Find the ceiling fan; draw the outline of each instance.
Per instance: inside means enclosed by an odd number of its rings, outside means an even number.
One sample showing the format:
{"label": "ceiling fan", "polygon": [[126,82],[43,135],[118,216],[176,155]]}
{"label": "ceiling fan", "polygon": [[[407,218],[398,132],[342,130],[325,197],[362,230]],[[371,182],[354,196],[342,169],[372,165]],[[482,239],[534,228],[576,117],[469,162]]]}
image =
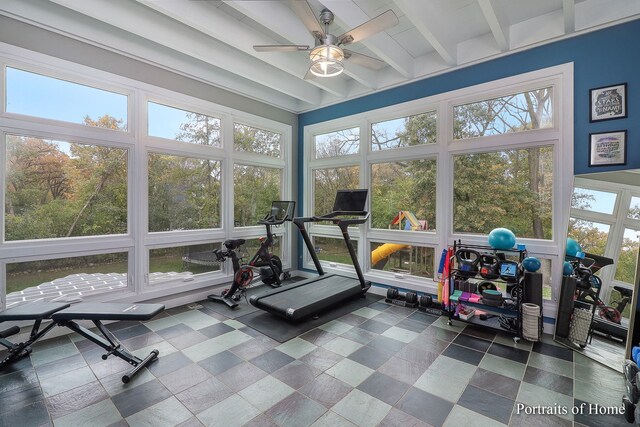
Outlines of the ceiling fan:
{"label": "ceiling fan", "polygon": [[334,15],[329,9],[324,9],[320,12],[319,22],[307,1],[290,0],[291,7],[314,37],[316,46],[312,47],[305,45],[253,45],[254,49],[259,52],[287,52],[308,51],[311,64],[305,78],[322,77],[330,77],[339,75],[344,69],[343,61],[348,60],[364,67],[376,70],[380,69],[386,65],[383,61],[352,51],[342,48],[344,46],[361,41],[370,36],[394,26],[399,22],[395,12],[389,10],[337,37],[328,31],[329,25],[334,21]]}

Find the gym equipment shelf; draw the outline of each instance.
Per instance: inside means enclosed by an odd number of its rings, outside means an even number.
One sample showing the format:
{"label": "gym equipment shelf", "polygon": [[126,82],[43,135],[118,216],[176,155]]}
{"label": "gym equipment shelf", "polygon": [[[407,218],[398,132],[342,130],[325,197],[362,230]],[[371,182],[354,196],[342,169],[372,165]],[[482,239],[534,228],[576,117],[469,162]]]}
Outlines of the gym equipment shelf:
{"label": "gym equipment shelf", "polygon": [[[464,244],[455,240],[452,248],[454,256],[450,261],[448,287],[449,285],[449,302],[446,307],[449,317],[449,324],[452,325],[454,320],[513,334],[515,343],[522,339],[522,326],[523,322],[522,309],[523,283],[524,277],[521,262],[527,255],[525,249],[511,249],[503,250],[484,245]],[[477,312],[482,311],[483,319]],[[482,289],[490,290],[483,294]]]}

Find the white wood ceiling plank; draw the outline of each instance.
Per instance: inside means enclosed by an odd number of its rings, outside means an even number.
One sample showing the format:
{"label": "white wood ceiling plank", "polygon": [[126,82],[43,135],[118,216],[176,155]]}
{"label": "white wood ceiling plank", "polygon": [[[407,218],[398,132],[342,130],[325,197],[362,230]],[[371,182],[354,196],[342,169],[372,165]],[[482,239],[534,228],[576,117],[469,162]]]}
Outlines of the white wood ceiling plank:
{"label": "white wood ceiling plank", "polygon": [[[508,34],[503,28],[497,16],[491,0],[478,0],[479,5],[495,39],[499,50],[503,52],[509,50],[509,43],[507,38]],[[574,1],[572,0],[564,0],[567,1]]]}

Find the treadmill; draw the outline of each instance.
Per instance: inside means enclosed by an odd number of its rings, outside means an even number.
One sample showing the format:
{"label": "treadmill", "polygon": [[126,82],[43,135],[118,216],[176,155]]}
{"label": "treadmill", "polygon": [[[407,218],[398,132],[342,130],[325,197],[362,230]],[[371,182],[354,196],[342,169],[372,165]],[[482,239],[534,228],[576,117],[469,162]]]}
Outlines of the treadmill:
{"label": "treadmill", "polygon": [[[270,290],[264,293],[252,295],[249,300],[253,306],[289,320],[295,322],[326,310],[357,296],[363,296],[371,286],[370,282],[365,281],[353,246],[348,233],[348,226],[366,223],[370,215],[365,209],[368,192],[367,188],[356,190],[338,190],[332,212],[321,216],[305,217],[294,218],[293,222],[298,228],[320,276],[282,287]],[[304,224],[311,222],[331,222],[341,229],[344,241],[356,271],[357,278],[353,278],[335,274],[329,275],[325,274]]]}

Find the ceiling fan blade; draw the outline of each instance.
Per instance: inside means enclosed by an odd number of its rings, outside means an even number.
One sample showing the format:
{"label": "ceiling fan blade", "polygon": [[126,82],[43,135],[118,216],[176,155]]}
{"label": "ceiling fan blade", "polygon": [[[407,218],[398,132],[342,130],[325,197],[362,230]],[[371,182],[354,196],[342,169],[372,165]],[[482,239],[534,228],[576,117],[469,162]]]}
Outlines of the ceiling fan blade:
{"label": "ceiling fan blade", "polygon": [[294,12],[301,20],[305,26],[312,34],[317,39],[322,39],[324,36],[324,30],[317,18],[316,14],[306,0],[289,0],[290,6]]}
{"label": "ceiling fan blade", "polygon": [[309,69],[305,75],[304,78],[304,80],[311,80],[316,78],[316,76],[311,72],[310,67]]}
{"label": "ceiling fan blade", "polygon": [[351,30],[338,37],[338,44],[344,45],[360,41],[372,35],[385,30],[398,24],[399,21],[395,13],[391,10],[387,10],[387,11]]}
{"label": "ceiling fan blade", "polygon": [[253,47],[255,51],[260,52],[290,52],[303,51],[307,51],[311,48],[307,45],[254,45]]}
{"label": "ceiling fan blade", "polygon": [[355,52],[349,50],[343,49],[345,59],[352,63],[374,70],[379,70],[383,68],[387,65],[385,62],[373,57]]}

